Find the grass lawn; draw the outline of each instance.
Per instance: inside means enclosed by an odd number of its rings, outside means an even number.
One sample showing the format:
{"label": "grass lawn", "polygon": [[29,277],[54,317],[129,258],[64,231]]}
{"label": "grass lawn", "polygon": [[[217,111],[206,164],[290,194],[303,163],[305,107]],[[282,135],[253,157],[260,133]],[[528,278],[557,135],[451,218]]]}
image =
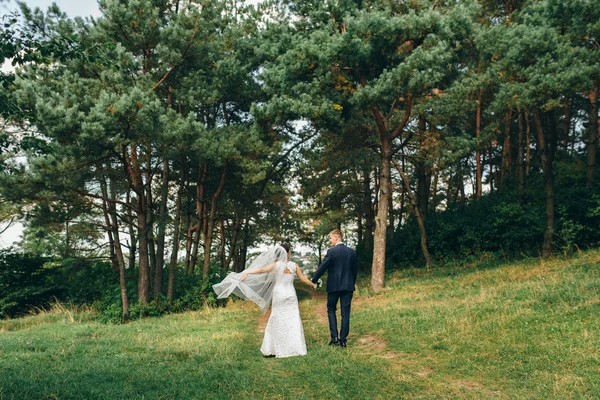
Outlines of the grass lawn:
{"label": "grass lawn", "polygon": [[466,266],[400,271],[388,274],[388,289],[376,295],[368,294],[368,281],[361,281],[353,306],[350,335],[347,350],[327,347],[328,335],[323,288],[315,296],[298,290],[309,355],[284,359],[263,358],[259,351],[265,319],[255,305],[245,302],[230,302],[228,307],[148,319],[121,325],[107,325],[95,322],[93,314],[60,309],[21,319],[0,321],[0,399],[380,399],[403,398],[437,399],[459,398],[488,399],[599,399],[600,391],[600,251],[589,251],[569,259],[529,260],[512,263],[481,262]]}

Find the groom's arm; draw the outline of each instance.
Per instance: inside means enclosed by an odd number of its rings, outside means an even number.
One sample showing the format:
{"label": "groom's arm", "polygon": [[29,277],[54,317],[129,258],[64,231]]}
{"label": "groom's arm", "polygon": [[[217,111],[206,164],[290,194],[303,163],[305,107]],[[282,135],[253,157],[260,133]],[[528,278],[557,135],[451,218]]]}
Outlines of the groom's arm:
{"label": "groom's arm", "polygon": [[330,266],[332,258],[331,257],[330,253],[329,251],[318,268],[316,272],[314,273],[311,281],[316,284],[318,280]]}
{"label": "groom's arm", "polygon": [[358,263],[357,256],[355,251],[353,251],[352,269],[352,273],[354,281],[355,282],[356,282],[358,273]]}

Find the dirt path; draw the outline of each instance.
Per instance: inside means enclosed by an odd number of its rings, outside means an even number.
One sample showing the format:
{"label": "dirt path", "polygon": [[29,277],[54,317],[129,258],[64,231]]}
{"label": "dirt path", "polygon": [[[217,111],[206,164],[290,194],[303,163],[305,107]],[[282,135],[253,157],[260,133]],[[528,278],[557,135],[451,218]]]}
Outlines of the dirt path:
{"label": "dirt path", "polygon": [[[376,356],[392,360],[398,358],[400,355],[389,350],[386,342],[380,337],[368,335],[364,335],[352,340],[354,343],[353,348],[358,350],[363,353],[367,353]],[[322,291],[316,291],[302,287],[298,287],[297,289],[309,294],[313,300],[317,300],[316,304],[310,311],[313,317],[327,329],[328,327],[328,321],[326,305],[327,295]],[[358,299],[353,300],[353,307],[354,307],[362,302]]]}
{"label": "dirt path", "polygon": [[322,290],[315,290],[303,287],[299,287],[296,289],[305,292],[312,298],[310,299],[316,300],[316,304],[313,308],[312,306],[310,311],[313,317],[320,323],[327,327],[328,325],[327,309],[326,306],[327,297]]}
{"label": "dirt path", "polygon": [[270,308],[266,313],[261,316],[258,321],[257,332],[259,332],[264,333],[266,328],[267,323],[271,313],[271,312]]}
{"label": "dirt path", "polygon": [[[431,379],[430,375],[436,372],[434,367],[425,366],[412,360],[404,354],[396,352],[390,349],[388,343],[376,333],[359,336],[354,336],[351,331],[348,350],[357,359],[364,357],[371,358],[373,357],[388,360],[391,373],[408,381],[415,379]],[[326,305],[327,297],[324,290],[313,290],[306,287],[296,286],[301,302],[308,300],[306,294],[310,296],[311,304],[300,306],[303,310],[302,319],[315,321],[322,326],[324,335],[328,332],[328,322]],[[464,380],[453,383],[467,389],[481,389],[484,387],[478,383]],[[270,314],[270,310],[259,318],[257,332],[264,333]],[[353,309],[359,309],[368,300],[364,297],[353,299]]]}
{"label": "dirt path", "polygon": [[[356,357],[377,357],[383,359],[389,360],[391,368],[398,374],[403,374],[407,371],[413,370],[411,375],[426,378],[434,371],[430,368],[422,368],[416,369],[412,362],[406,359],[402,354],[392,351],[385,340],[377,334],[367,334],[360,336],[354,336],[351,332],[351,337],[349,343],[349,349]],[[302,317],[307,320],[312,320],[323,326],[323,334],[328,334],[328,320],[326,306],[327,295],[323,290],[313,290],[306,287],[299,286],[295,288],[302,299],[307,300],[306,293],[312,301],[309,307],[301,306],[304,310]],[[257,332],[264,333],[270,315],[270,311],[259,317],[258,323]],[[363,298],[357,298],[353,303],[353,308],[360,308],[365,299]],[[308,315],[306,312],[308,307]]]}

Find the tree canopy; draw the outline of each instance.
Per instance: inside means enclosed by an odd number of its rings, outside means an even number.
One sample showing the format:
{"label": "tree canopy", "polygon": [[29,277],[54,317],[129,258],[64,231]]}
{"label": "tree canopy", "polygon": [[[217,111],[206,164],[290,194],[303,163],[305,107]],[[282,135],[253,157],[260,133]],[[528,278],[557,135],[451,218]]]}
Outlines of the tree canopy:
{"label": "tree canopy", "polygon": [[107,258],[118,277],[123,316],[129,315],[129,296],[143,305],[162,298],[176,302],[177,280],[202,276],[206,283],[222,272],[243,269],[253,247],[284,240],[301,243],[322,254],[327,232],[340,227],[359,252],[362,273],[370,275],[372,291],[384,289],[386,270],[487,253],[550,255],[599,244],[600,192],[597,172],[600,3],[596,0],[457,1],[263,1],[254,6],[243,1],[100,0],[101,18],[71,19],[55,5],[44,11],[26,5],[2,18],[0,60],[11,60],[16,71],[0,74],[0,214],[3,223],[19,219],[26,225],[21,249],[43,258]]}

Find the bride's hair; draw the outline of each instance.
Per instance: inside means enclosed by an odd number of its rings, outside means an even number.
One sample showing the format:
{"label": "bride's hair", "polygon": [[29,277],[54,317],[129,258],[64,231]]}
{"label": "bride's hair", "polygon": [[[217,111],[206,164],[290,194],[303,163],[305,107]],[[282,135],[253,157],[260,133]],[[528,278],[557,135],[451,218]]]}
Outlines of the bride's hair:
{"label": "bride's hair", "polygon": [[288,254],[290,251],[290,245],[287,243],[283,243],[279,245],[284,248]]}

